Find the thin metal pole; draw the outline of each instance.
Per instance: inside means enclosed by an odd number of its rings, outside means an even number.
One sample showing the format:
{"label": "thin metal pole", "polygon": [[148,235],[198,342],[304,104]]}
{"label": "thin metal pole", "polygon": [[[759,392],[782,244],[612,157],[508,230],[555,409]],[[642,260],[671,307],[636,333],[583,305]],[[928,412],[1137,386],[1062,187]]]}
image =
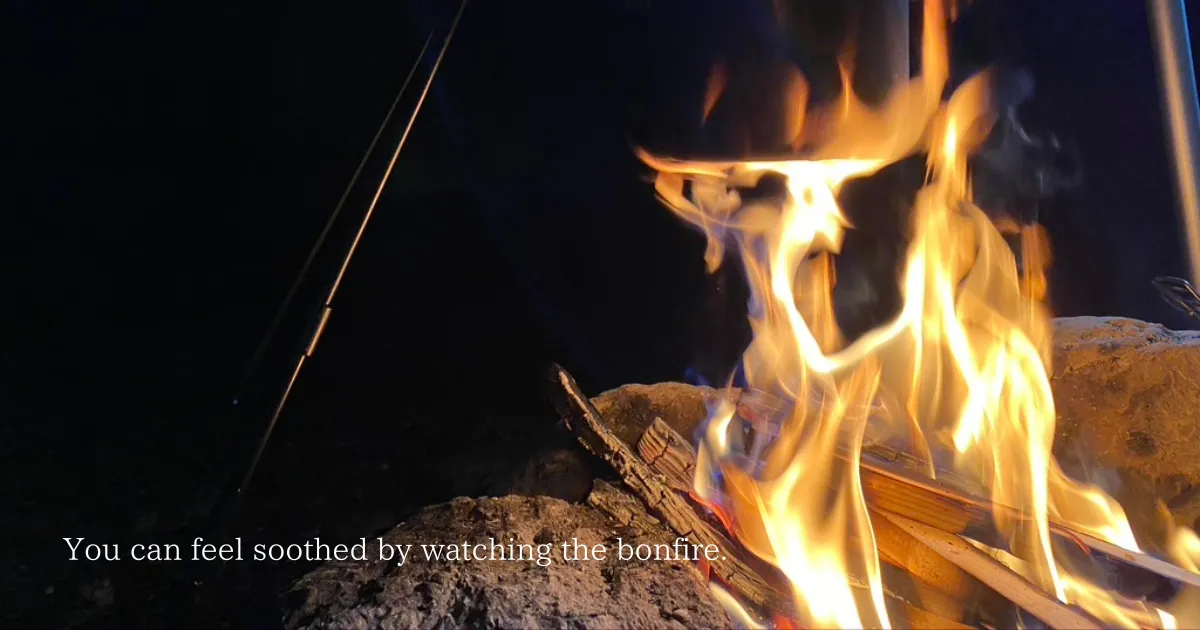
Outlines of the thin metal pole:
{"label": "thin metal pole", "polygon": [[1164,113],[1166,132],[1172,159],[1173,174],[1176,186],[1181,227],[1188,256],[1190,277],[1193,283],[1200,283],[1200,171],[1200,111],[1185,9],[1183,0],[1148,0],[1148,9],[1157,61],[1158,77]]}
{"label": "thin metal pole", "polygon": [[310,252],[293,282],[267,330],[243,372],[232,399],[232,406],[238,407],[251,379],[257,371],[281,324],[311,267],[342,211],[363,170],[382,135],[388,127],[394,113],[426,55],[426,52],[435,32],[431,31],[420,51],[381,124],[346,187],[333,212],[327,221]]}
{"label": "thin metal pole", "polygon": [[305,361],[311,357],[331,315],[331,303],[362,237],[420,112],[469,0],[463,0],[448,32],[423,89],[364,216],[343,260],[335,280],[329,289],[319,315],[314,323],[310,339],[304,351],[297,359],[287,384],[273,412],[270,420],[237,490],[238,496],[243,494],[252,477]]}

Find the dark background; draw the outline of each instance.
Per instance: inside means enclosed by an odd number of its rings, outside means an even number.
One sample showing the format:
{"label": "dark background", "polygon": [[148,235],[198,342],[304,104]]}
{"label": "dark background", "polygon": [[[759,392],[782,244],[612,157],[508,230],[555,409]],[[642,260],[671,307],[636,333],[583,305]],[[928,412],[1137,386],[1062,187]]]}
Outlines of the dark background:
{"label": "dark background", "polygon": [[[106,4],[14,2],[3,75],[5,186],[0,235],[5,280],[0,345],[0,448],[5,466],[0,517],[0,625],[268,625],[277,618],[277,594],[304,566],[211,567],[68,562],[64,536],[106,541],[186,542],[206,532],[220,494],[244,468],[309,317],[382,171],[385,154],[373,159],[313,273],[253,389],[248,414],[230,419],[227,405],[239,376],[381,121],[429,29],[445,29],[457,3],[375,2],[187,5],[117,1]],[[353,539],[389,526],[423,504],[483,490],[495,450],[522,454],[554,427],[542,384],[548,363],[561,361],[591,393],[625,383],[683,379],[688,368],[729,355],[729,341],[712,337],[711,286],[703,274],[702,240],[658,205],[631,143],[674,151],[735,151],[700,126],[700,101],[711,62],[787,55],[793,42],[773,29],[768,9],[748,1],[621,0],[569,3],[474,1],[467,10],[418,122],[335,302],[333,319],[280,424],[231,531],[259,542],[295,542],[315,534]],[[1145,7],[1129,0],[979,1],[956,53],[974,63],[995,59],[1029,68],[1038,84],[1030,115],[1079,151],[1085,180],[1074,192],[1038,204],[1056,250],[1050,296],[1056,315],[1122,315],[1189,326],[1159,300],[1148,282],[1154,275],[1183,273]],[[400,137],[398,119],[383,135],[385,150]],[[404,118],[416,100],[413,88],[397,114]]]}

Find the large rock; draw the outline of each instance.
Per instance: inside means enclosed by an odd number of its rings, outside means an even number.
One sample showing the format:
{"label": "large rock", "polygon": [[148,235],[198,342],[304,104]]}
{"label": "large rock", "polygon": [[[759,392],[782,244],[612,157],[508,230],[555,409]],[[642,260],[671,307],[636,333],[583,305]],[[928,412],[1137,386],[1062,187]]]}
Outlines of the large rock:
{"label": "large rock", "polygon": [[[684,561],[622,561],[615,558],[615,538],[634,544],[673,543],[674,537],[658,526],[652,531],[621,528],[593,508],[550,498],[511,496],[493,499],[460,499],[428,508],[382,537],[386,543],[414,545],[405,566],[378,560],[375,550],[368,562],[332,563],[310,573],[297,583],[288,597],[284,622],[288,630],[305,629],[529,628],[570,628],[574,629],[724,627],[729,623],[695,568]],[[438,543],[486,542],[489,538],[506,543],[554,543],[553,562],[544,568],[531,561],[427,562],[421,554],[421,544]],[[560,543],[574,539],[589,546],[603,543],[613,549],[605,560],[563,562]],[[378,547],[368,538],[368,549]]]}
{"label": "large rock", "polygon": [[1165,502],[1178,519],[1191,526],[1200,512],[1200,423],[1200,331],[1171,331],[1162,326],[1124,318],[1076,317],[1056,319],[1052,383],[1058,416],[1055,454],[1070,473],[1101,484],[1116,495],[1133,512],[1149,509],[1144,504],[1157,499]]}
{"label": "large rock", "polygon": [[660,417],[684,437],[692,437],[707,415],[707,403],[718,394],[717,390],[682,383],[669,382],[650,385],[630,384],[602,393],[591,400],[615,434],[627,443],[633,445],[656,417]]}

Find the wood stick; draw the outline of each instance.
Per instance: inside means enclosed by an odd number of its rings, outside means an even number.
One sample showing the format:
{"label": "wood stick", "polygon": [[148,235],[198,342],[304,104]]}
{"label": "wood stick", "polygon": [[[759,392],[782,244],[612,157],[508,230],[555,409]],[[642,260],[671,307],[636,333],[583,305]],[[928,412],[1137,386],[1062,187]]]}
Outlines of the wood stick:
{"label": "wood stick", "polygon": [[666,478],[667,482],[680,492],[688,493],[692,490],[697,456],[694,448],[661,418],[656,417],[645,431],[637,443],[638,453],[644,461]]}
{"label": "wood stick", "polygon": [[647,512],[639,500],[631,495],[621,491],[604,480],[596,479],[593,484],[593,488],[586,498],[587,504],[604,512],[623,526],[645,531],[662,525],[662,522]]}
{"label": "wood stick", "polygon": [[[937,596],[917,589],[913,595],[897,597],[892,593],[887,593],[886,605],[897,627],[910,627],[916,629],[944,630],[951,629],[965,629],[972,628],[957,621],[961,614],[961,602],[952,602],[936,600]],[[624,526],[645,530],[661,526],[662,522],[647,512],[645,507],[639,499],[602,480],[596,480],[592,491],[586,499],[587,503],[605,513]],[[852,585],[865,592],[865,585],[859,587]],[[915,600],[920,607],[909,602]]]}
{"label": "wood stick", "polygon": [[[915,458],[878,446],[866,448],[860,460],[865,495],[880,527],[888,523],[905,536],[919,542],[912,548],[931,551],[1055,627],[1098,627],[1093,619],[1051,598],[1028,581],[956,535],[965,535],[988,544],[996,535],[992,511],[1007,510],[1020,519],[1020,512],[993,503],[959,487],[969,484],[944,482],[954,475],[940,473],[937,481],[924,477],[925,465]],[[607,428],[603,420],[566,371],[556,367],[555,378],[566,394],[560,413],[587,448],[610,463],[633,490],[677,532],[705,545],[711,539],[723,550],[740,549],[694,511],[682,496],[691,489],[696,451],[666,423],[657,417],[638,440],[637,449],[646,462],[638,459],[627,445]],[[889,610],[907,611],[910,624],[917,625],[919,619],[935,620],[942,625],[959,625],[960,610],[945,599],[945,567],[936,567],[927,583],[909,553],[891,553],[883,536],[877,539],[883,561],[905,570],[927,597],[917,597],[927,608],[932,604],[935,612],[913,606],[908,598],[886,590]],[[714,574],[754,605],[786,613],[783,590],[768,583],[749,565],[730,553],[731,561],[712,566]],[[1200,585],[1200,578],[1171,564],[1143,554],[1128,551],[1052,522],[1050,529],[1115,560],[1174,581]],[[588,497],[593,504],[626,523],[611,507],[605,507],[602,499]],[[851,583],[857,588],[865,588],[865,584]]]}
{"label": "wood stick", "polygon": [[1019,575],[958,537],[935,528],[901,516],[883,513],[884,517],[947,559],[999,592],[1011,601],[1034,615],[1053,628],[1101,629],[1100,625],[1086,615],[1061,603]]}
{"label": "wood stick", "polygon": [[[1001,511],[1013,518],[1030,518],[1014,508],[1003,506],[964,492],[948,484],[918,476],[907,467],[895,466],[865,454],[860,461],[864,494],[869,504],[881,510],[900,515],[948,533],[964,535],[994,547],[1005,547],[994,525],[994,511]],[[1049,530],[1053,535],[1083,544],[1100,557],[1138,569],[1172,582],[1200,587],[1200,576],[1147,554],[1127,550],[1087,534],[1073,530],[1061,523],[1050,519]]]}
{"label": "wood stick", "polygon": [[[965,533],[974,524],[991,524],[991,515],[984,506],[972,504],[966,497],[960,498],[952,492],[923,486],[919,478],[907,476],[905,469],[890,467],[882,462],[862,461],[864,490],[869,504],[878,509],[900,514],[921,522],[955,534]],[[653,469],[662,474],[669,484],[680,492],[689,492],[692,487],[695,470],[696,456],[694,448],[665,422],[656,418],[644,432],[637,445],[638,453]],[[974,532],[984,538],[991,538],[991,532]]]}
{"label": "wood stick", "polygon": [[[628,446],[609,429],[603,419],[569,374],[559,366],[553,366],[552,377],[561,388],[562,396],[554,397],[562,418],[587,449],[611,465],[629,488],[675,532],[700,545],[714,544],[723,551],[721,559],[709,563],[710,570],[721,582],[755,607],[796,619],[795,606],[789,591],[775,587],[739,555],[741,549],[696,513],[692,507],[675,489],[681,483],[673,483],[639,459]],[[961,622],[921,608],[904,598],[884,589],[889,613],[904,618],[910,628],[965,628]],[[597,486],[601,489],[595,498],[589,496],[589,502],[624,524],[643,518],[618,501],[604,496],[612,487]],[[860,580],[848,575],[850,587],[866,595],[869,587]],[[689,444],[680,438],[668,441],[675,449]]]}
{"label": "wood stick", "polygon": [[[1014,519],[1029,519],[1027,515],[1014,508],[996,504],[982,497],[983,489],[950,471],[937,469],[937,481],[927,475],[928,463],[914,456],[880,445],[864,447],[860,459],[861,479],[867,502],[873,507],[906,517],[949,533],[963,535],[993,547],[1002,548],[1007,545],[995,526],[995,512],[999,511]],[[1163,560],[1138,552],[1130,551],[1071,528],[1065,524],[1050,519],[1049,528],[1053,535],[1086,546],[1100,558],[1123,564],[1172,582],[1200,587],[1200,576]],[[737,405],[739,416],[762,419],[787,407],[787,402],[758,391],[735,390],[730,393]]]}
{"label": "wood stick", "polygon": [[1075,532],[1073,536],[1090,548],[1105,554],[1109,557],[1169,579],[1193,586],[1200,586],[1200,576],[1161,559],[1141,553],[1130,551],[1086,534]]}
{"label": "wood stick", "polygon": [[[924,611],[950,619],[964,619],[964,602],[974,602],[983,611],[995,618],[1006,616],[1008,604],[980,582],[894,525],[873,517],[875,539],[881,560],[908,575],[906,580],[886,580],[890,590],[903,599],[918,604]],[[662,474],[680,492],[689,492],[695,472],[695,451],[669,424],[656,418],[638,441],[638,451],[651,467]],[[896,576],[898,571],[884,572]]]}
{"label": "wood stick", "polygon": [[661,516],[673,530],[693,543],[705,546],[712,544],[722,550],[722,557],[709,563],[712,574],[748,601],[761,608],[795,616],[794,607],[788,594],[771,586],[753,569],[736,555],[736,547],[724,536],[703,520],[662,475],[652,469],[606,427],[600,415],[569,374],[560,367],[554,366],[552,374],[565,395],[556,399],[560,406],[560,415],[588,450],[611,465],[627,486],[643,500],[651,510]]}
{"label": "wood stick", "polygon": [[[997,594],[990,589],[971,589],[982,585],[977,578],[962,579],[967,573],[887,518],[885,507],[893,508],[890,513],[905,512],[918,515],[917,523],[943,531],[967,524],[960,532],[975,528],[977,536],[982,530],[974,522],[990,521],[990,509],[984,501],[958,491],[947,485],[927,484],[919,476],[925,468],[917,461],[905,462],[882,447],[873,447],[863,460],[864,482],[869,480],[871,491],[866,494],[873,514],[872,523],[881,560],[905,573],[912,583],[887,578],[895,573],[885,571],[885,580],[890,590],[906,600],[917,602],[924,610],[952,619],[961,619],[966,615],[961,602],[972,600],[994,617],[1002,616],[1002,604],[991,600]],[[647,429],[638,443],[638,452],[674,486],[686,492],[695,468],[695,451],[675,430],[657,418]],[[1129,551],[1087,535],[1071,532],[1072,537],[1116,560],[1142,568],[1159,576],[1194,585],[1198,576],[1157,558]],[[956,516],[952,520],[940,515],[947,509]]]}

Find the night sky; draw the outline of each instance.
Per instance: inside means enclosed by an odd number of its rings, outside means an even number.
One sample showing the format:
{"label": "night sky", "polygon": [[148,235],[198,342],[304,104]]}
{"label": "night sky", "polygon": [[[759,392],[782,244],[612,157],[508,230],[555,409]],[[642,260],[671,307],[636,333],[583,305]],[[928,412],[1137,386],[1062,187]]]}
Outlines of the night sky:
{"label": "night sky", "polygon": [[[141,586],[117,587],[115,612],[92,615],[77,586],[122,569],[66,566],[62,536],[121,537],[142,515],[186,511],[192,496],[213,497],[241,474],[314,312],[403,127],[393,120],[253,384],[246,414],[231,418],[228,403],[243,369],[356,167],[431,28],[440,32],[396,118],[408,116],[457,2],[243,3],[229,6],[118,2],[94,4],[16,2],[4,73],[6,206],[0,237],[6,274],[0,344],[0,443],[6,466],[2,600],[0,625],[129,622],[137,593],[182,576],[140,576]],[[335,301],[331,322],[266,452],[241,528],[271,528],[295,496],[382,485],[393,494],[330,500],[344,510],[369,501],[445,501],[459,486],[411,462],[415,449],[450,454],[464,445],[407,427],[433,424],[502,433],[517,417],[555,429],[542,382],[549,362],[561,362],[593,393],[624,383],[681,380],[707,349],[730,341],[713,338],[701,239],[660,206],[631,147],[641,144],[674,154],[738,154],[718,129],[701,127],[700,104],[710,66],[718,56],[749,67],[761,59],[798,58],[796,36],[775,32],[766,4],[727,0],[613,0],[591,3],[471,2],[407,145]],[[1038,85],[1027,115],[1079,152],[1084,180],[1077,190],[1039,204],[1055,250],[1050,292],[1056,315],[1126,315],[1186,328],[1148,284],[1155,275],[1184,274],[1144,4],[1130,0],[978,1],[956,49],[956,63],[1000,62],[1029,69]],[[385,478],[354,467],[366,443],[391,462]],[[345,446],[339,453],[312,450],[317,443]],[[239,621],[224,608],[214,618]]]}

